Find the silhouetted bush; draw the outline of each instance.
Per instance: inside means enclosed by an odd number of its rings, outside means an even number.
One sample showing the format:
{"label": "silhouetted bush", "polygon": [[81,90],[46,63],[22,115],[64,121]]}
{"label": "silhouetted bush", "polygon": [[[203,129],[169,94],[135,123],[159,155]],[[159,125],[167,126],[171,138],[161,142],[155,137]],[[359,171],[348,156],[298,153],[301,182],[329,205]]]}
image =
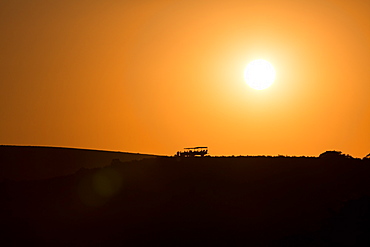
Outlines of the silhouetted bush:
{"label": "silhouetted bush", "polygon": [[337,151],[333,150],[334,151],[327,151],[319,155],[319,158],[328,160],[345,159],[354,159],[353,157],[347,154],[343,154],[341,151]]}

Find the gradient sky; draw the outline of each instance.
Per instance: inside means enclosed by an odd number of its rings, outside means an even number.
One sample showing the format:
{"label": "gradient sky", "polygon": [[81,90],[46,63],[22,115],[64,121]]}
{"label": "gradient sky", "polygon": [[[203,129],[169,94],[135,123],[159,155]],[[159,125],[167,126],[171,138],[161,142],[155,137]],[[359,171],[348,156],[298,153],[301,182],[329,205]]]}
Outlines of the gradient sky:
{"label": "gradient sky", "polygon": [[[318,155],[327,150],[339,150],[356,157],[362,157],[370,152],[370,1],[279,0],[267,1],[144,0],[132,1],[106,0],[102,1],[86,0],[0,0],[0,144],[60,146],[172,155],[187,146],[208,146],[212,155]],[[244,82],[243,73],[245,66],[254,59],[267,59],[276,69],[276,81],[270,88],[260,91],[252,89]]]}

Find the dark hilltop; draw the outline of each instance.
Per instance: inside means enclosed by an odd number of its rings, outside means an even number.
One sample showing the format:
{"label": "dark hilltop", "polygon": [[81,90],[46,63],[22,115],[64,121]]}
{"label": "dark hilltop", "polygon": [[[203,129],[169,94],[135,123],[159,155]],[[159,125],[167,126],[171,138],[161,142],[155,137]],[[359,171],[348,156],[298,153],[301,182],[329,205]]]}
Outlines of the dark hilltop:
{"label": "dark hilltop", "polygon": [[1,161],[0,168],[0,181],[5,179],[12,180],[30,180],[45,179],[72,174],[83,168],[92,168],[103,167],[109,165],[113,159],[118,159],[124,162],[125,161],[137,160],[147,158],[154,158],[159,156],[152,155],[133,153],[118,152],[71,148],[53,147],[31,146],[14,146],[0,145],[0,157]]}
{"label": "dark hilltop", "polygon": [[[94,151],[81,151],[86,156],[67,156],[68,152],[79,152],[71,149],[54,149],[46,165],[59,167],[68,160],[78,165],[58,176],[41,174],[36,180],[29,177],[16,177],[17,181],[4,176],[0,186],[0,218],[1,232],[0,245],[5,246],[228,246],[370,246],[370,241],[370,159],[356,159],[336,151],[325,152],[319,157],[217,157],[191,158],[142,156],[138,159],[123,160],[127,156],[114,157]],[[43,148],[24,148],[25,153],[23,158],[5,159],[1,167],[12,161],[20,169],[37,156],[33,151],[37,152]],[[12,154],[12,147],[0,147]],[[111,159],[107,166],[103,157]],[[19,170],[23,175],[27,172]],[[58,157],[53,154],[63,154]]]}

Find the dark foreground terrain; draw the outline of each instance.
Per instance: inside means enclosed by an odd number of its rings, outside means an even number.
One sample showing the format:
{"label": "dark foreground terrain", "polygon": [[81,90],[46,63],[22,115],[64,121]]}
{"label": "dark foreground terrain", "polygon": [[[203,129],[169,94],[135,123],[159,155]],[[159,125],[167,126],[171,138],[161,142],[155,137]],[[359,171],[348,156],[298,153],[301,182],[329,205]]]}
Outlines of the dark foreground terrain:
{"label": "dark foreground terrain", "polygon": [[122,162],[114,160],[111,166],[102,168],[82,169],[72,175],[50,179],[18,182],[7,181],[0,184],[0,202],[1,246],[205,246],[370,246],[370,163],[366,160],[360,160],[344,158],[328,159],[317,158],[253,157],[216,158],[212,157],[180,159],[163,157],[138,161]]}
{"label": "dark foreground terrain", "polygon": [[23,180],[30,180],[43,179],[72,174],[82,168],[93,168],[108,166],[114,158],[123,161],[139,160],[146,158],[154,158],[158,156],[152,155],[118,152],[94,150],[70,148],[52,147],[28,146],[14,146],[0,145],[0,181],[7,180],[14,180],[18,181]]}

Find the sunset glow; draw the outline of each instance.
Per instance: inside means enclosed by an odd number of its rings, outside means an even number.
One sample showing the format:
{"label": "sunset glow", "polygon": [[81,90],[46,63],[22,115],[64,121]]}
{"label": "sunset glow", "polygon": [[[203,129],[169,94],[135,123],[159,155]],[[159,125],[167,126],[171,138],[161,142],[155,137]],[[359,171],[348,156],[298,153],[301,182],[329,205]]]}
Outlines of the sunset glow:
{"label": "sunset glow", "polygon": [[[59,146],[171,155],[185,147],[208,146],[211,155],[256,155],[260,154],[317,155],[327,150],[339,150],[357,157],[363,157],[370,152],[370,71],[368,67],[370,55],[370,1],[321,0],[303,1],[280,0],[272,1],[205,1],[201,0],[177,1],[162,0],[150,1],[82,1],[78,0],[54,1],[0,1],[0,30],[2,34],[0,65],[0,144]],[[275,82],[263,91],[251,90],[243,76],[248,63],[261,58],[269,62],[276,71]],[[268,81],[273,79],[270,73]]]}

